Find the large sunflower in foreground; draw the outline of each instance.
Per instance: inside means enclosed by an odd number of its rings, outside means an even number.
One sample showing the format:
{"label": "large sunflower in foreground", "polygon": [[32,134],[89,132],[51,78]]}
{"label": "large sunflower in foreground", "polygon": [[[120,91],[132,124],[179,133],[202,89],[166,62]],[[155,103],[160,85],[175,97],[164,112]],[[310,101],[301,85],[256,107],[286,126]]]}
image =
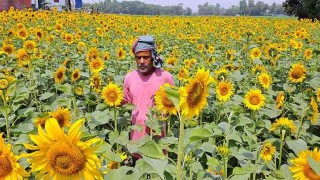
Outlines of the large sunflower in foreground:
{"label": "large sunflower in foreground", "polygon": [[167,113],[174,114],[175,114],[176,116],[177,112],[176,108],[173,103],[170,99],[168,99],[167,93],[165,91],[166,88],[171,86],[167,83],[160,87],[158,91],[156,91],[155,96],[155,101],[156,107],[157,109],[165,114]]}
{"label": "large sunflower in foreground", "polygon": [[225,102],[226,101],[230,99],[230,98],[234,93],[234,88],[232,83],[227,81],[222,81],[218,82],[217,86],[215,90],[215,91],[217,95],[218,100],[221,101]]}
{"label": "large sunflower in foreground", "polygon": [[276,151],[275,145],[274,147],[270,142],[265,142],[263,146],[260,154],[260,157],[266,162],[270,161],[272,158],[272,157]]}
{"label": "large sunflower in foreground", "polygon": [[299,83],[303,81],[306,77],[306,71],[307,71],[304,65],[299,63],[297,64],[293,64],[289,72],[289,73],[288,77],[291,82],[295,83]]}
{"label": "large sunflower in foreground", "polygon": [[54,79],[55,83],[59,84],[64,82],[66,78],[66,73],[65,75],[66,69],[64,66],[62,66],[58,68],[54,74]]}
{"label": "large sunflower in foreground", "polygon": [[51,117],[57,120],[57,121],[60,126],[61,127],[66,126],[70,126],[71,124],[70,125],[71,117],[71,113],[69,109],[68,108],[64,108],[60,107],[55,111],[50,113]]}
{"label": "large sunflower in foreground", "polygon": [[258,110],[262,108],[265,104],[265,98],[261,91],[262,90],[256,89],[252,89],[248,92],[247,92],[244,98],[244,103],[246,107],[252,110]]}
{"label": "large sunflower in foreground", "polygon": [[19,179],[23,179],[23,177],[25,177],[29,176],[27,172],[21,166],[17,161],[19,158],[12,153],[11,148],[11,144],[5,144],[4,140],[2,137],[2,133],[0,133],[0,180],[8,180],[12,179],[14,180]]}
{"label": "large sunflower in foreground", "polygon": [[289,167],[290,170],[293,174],[293,178],[297,180],[318,180],[320,179],[320,175],[317,174],[310,166],[308,160],[308,158],[312,158],[314,160],[319,164],[320,162],[320,151],[316,148],[312,151],[308,150],[302,151],[299,153],[298,157],[291,160],[289,161],[293,164]]}
{"label": "large sunflower in foreground", "polygon": [[110,83],[104,87],[101,94],[103,99],[104,99],[106,104],[110,106],[116,106],[120,105],[123,99],[123,95],[122,91],[120,87],[113,83]]}
{"label": "large sunflower in foreground", "polygon": [[94,153],[98,147],[97,143],[100,143],[101,139],[95,138],[85,141],[81,141],[80,138],[81,134],[80,129],[85,120],[83,119],[76,121],[70,128],[68,134],[65,134],[63,130],[55,120],[51,118],[46,121],[45,132],[39,124],[38,129],[38,135],[29,135],[30,139],[36,144],[34,145],[24,144],[27,149],[35,151],[27,155],[27,156],[30,163],[32,172],[36,172],[36,179],[78,179],[103,179],[99,170],[101,166],[101,162]]}

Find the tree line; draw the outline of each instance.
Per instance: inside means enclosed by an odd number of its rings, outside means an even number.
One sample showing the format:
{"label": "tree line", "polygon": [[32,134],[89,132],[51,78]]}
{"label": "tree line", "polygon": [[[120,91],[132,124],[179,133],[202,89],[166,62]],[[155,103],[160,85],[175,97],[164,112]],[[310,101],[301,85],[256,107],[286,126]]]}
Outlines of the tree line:
{"label": "tree line", "polygon": [[224,8],[218,3],[214,5],[209,4],[208,2],[203,4],[198,5],[196,13],[191,11],[193,10],[189,7],[184,7],[182,3],[175,5],[167,6],[148,4],[138,1],[125,1],[119,2],[115,0],[105,0],[100,2],[92,4],[84,3],[84,8],[91,12],[112,13],[132,14],[149,15],[184,15],[188,16],[193,15],[215,15],[234,16],[238,15],[257,16],[267,16],[274,15],[285,14],[283,5],[274,3],[271,5],[265,3],[261,1],[256,2],[255,4],[254,0],[241,0],[238,5],[233,5],[229,8]]}

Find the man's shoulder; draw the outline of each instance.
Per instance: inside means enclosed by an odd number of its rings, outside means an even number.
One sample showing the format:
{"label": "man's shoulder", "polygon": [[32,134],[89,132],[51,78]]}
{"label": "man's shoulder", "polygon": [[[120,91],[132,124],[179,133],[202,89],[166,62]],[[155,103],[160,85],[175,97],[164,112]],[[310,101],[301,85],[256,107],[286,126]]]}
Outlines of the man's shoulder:
{"label": "man's shoulder", "polygon": [[125,78],[129,78],[134,76],[138,73],[137,72],[136,70],[133,70],[129,72],[125,75]]}

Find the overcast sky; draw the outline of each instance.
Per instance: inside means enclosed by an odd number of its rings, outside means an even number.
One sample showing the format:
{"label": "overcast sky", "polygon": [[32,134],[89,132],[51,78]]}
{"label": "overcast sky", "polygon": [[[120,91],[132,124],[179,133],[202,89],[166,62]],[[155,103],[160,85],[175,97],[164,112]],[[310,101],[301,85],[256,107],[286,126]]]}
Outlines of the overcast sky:
{"label": "overcast sky", "polygon": [[[184,5],[184,7],[189,7],[193,9],[194,11],[197,10],[197,6],[200,4],[203,4],[207,2],[210,4],[214,5],[217,3],[219,3],[222,7],[226,8],[230,8],[233,5],[239,5],[239,1],[241,0],[141,0],[139,1],[144,2],[150,4],[169,5],[176,5],[179,3],[183,3]],[[267,3],[271,5],[274,2],[278,4],[279,4],[285,1],[286,0],[260,0],[261,1],[265,3]],[[83,2],[87,3],[94,2],[105,1],[103,0],[83,0]],[[255,3],[259,1],[259,0],[255,0]],[[117,0],[120,1],[124,1],[122,0]],[[125,1],[129,1],[131,0],[127,0]]]}

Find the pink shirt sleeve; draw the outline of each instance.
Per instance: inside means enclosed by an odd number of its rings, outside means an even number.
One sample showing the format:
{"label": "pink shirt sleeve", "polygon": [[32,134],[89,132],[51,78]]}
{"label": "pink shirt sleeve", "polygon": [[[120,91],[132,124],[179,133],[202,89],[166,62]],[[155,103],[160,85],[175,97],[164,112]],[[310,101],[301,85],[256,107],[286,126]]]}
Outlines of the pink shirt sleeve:
{"label": "pink shirt sleeve", "polygon": [[130,77],[126,76],[124,82],[124,103],[132,103],[132,98],[129,88],[129,82],[131,82],[127,79]]}

